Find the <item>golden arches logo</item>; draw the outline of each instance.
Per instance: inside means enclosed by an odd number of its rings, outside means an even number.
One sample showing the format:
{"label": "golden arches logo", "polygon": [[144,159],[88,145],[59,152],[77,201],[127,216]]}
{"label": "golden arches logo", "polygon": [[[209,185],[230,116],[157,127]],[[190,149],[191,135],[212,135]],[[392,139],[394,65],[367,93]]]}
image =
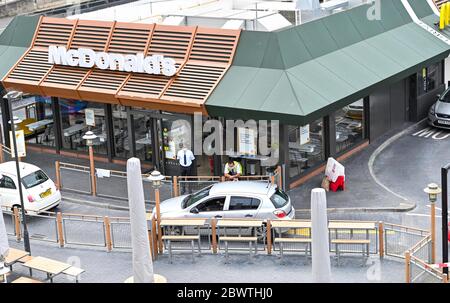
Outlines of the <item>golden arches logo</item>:
{"label": "golden arches logo", "polygon": [[450,3],[448,2],[441,6],[439,28],[442,30],[450,24]]}

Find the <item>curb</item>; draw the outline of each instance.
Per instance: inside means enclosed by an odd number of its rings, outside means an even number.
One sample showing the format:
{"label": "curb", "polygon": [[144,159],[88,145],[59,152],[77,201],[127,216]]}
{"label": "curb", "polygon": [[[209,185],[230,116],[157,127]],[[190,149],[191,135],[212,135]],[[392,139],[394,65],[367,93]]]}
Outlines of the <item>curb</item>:
{"label": "curb", "polygon": [[[412,210],[416,208],[416,204],[415,203],[411,204],[405,203],[400,203],[401,206],[403,204],[403,206],[393,207],[368,208],[361,207],[361,208],[356,207],[354,208],[327,208],[327,212],[331,213],[346,212],[352,212],[350,211],[357,212],[407,212]],[[312,211],[309,209],[298,209],[297,208],[296,213],[309,213]]]}
{"label": "curb", "polygon": [[108,203],[96,202],[84,200],[77,199],[69,197],[64,197],[61,199],[65,202],[67,202],[75,204],[86,205],[95,207],[108,209],[115,210],[129,211],[129,207],[120,206]]}

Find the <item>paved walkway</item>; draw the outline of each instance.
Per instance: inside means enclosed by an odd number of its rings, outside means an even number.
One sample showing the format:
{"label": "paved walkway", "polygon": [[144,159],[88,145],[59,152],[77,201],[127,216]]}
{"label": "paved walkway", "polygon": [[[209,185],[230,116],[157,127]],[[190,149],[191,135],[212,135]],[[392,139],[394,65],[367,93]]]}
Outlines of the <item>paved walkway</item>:
{"label": "paved walkway", "polygon": [[[402,130],[397,129],[389,132],[372,142],[368,147],[344,161],[341,163],[345,166],[346,178],[346,187],[345,191],[331,192],[327,192],[327,204],[328,208],[337,209],[345,209],[349,208],[353,209],[366,210],[405,211],[413,209],[415,205],[413,201],[406,201],[400,197],[388,191],[377,183],[375,181],[368,164],[372,156],[382,144]],[[290,195],[294,202],[294,206],[299,210],[303,209],[310,210],[310,196],[311,190],[320,186],[324,174],[321,174],[306,182],[306,183],[290,191]],[[398,167],[392,163],[391,169],[394,170]],[[404,128],[408,127],[412,127],[412,124],[405,124]]]}
{"label": "paved walkway", "polygon": [[[278,256],[270,256],[262,254],[255,257],[253,263],[249,263],[248,255],[230,255],[230,264],[225,264],[223,255],[204,255],[196,258],[195,264],[190,261],[190,257],[175,254],[173,263],[169,264],[167,256],[160,257],[154,264],[154,272],[165,276],[169,283],[255,283],[259,282],[274,283],[307,283],[312,282],[311,271],[311,264],[305,261],[303,256],[285,256],[286,265],[281,265]],[[74,265],[87,270],[81,277],[81,283],[120,283],[132,275],[132,254],[128,252],[120,252],[114,251],[109,253],[92,249],[56,248],[43,243],[32,241],[31,248],[34,256],[43,256]],[[344,258],[340,267],[332,266],[332,282],[349,283],[393,283],[404,282],[404,264],[400,261],[384,259],[381,263],[378,257],[373,256],[368,261],[367,265],[361,267],[361,260],[359,256]],[[11,281],[20,276],[28,275],[28,270],[20,264],[16,264],[12,275],[7,279]],[[63,275],[53,279],[57,283],[74,282]],[[22,244],[11,240],[9,245],[23,250]],[[45,279],[45,274],[34,271],[33,276],[37,279]]]}

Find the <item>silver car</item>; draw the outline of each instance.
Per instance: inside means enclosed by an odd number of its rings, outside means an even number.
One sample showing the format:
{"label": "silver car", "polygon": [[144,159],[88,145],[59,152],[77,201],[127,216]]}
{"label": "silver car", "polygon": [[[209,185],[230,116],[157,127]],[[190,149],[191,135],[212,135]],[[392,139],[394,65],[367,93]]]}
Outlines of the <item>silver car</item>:
{"label": "silver car", "polygon": [[218,183],[207,187],[193,194],[180,196],[163,201],[160,206],[161,218],[252,218],[265,220],[286,219],[293,219],[295,215],[295,209],[292,207],[290,197],[283,191],[276,186],[268,182],[242,181],[231,181]]}
{"label": "silver car", "polygon": [[450,87],[443,94],[438,96],[437,102],[433,104],[429,110],[428,117],[428,124],[435,127],[446,129],[450,129]]}

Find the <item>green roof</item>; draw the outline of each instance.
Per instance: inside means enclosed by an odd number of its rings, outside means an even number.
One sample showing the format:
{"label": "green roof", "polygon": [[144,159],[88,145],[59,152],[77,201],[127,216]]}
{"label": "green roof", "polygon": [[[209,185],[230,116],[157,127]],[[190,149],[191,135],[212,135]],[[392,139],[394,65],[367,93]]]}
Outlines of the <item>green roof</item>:
{"label": "green roof", "polygon": [[38,16],[17,16],[11,21],[5,29],[0,33],[0,79],[2,79],[11,68],[21,57],[27,50],[31,44],[39,18]]}
{"label": "green roof", "polygon": [[439,61],[448,56],[450,47],[414,23],[399,0],[381,0],[381,19],[372,21],[367,18],[369,5],[362,5],[349,10],[297,26],[275,32],[265,32],[243,31],[239,43],[232,65],[206,102],[208,113],[212,116],[219,116],[238,119],[278,119],[283,123],[301,125],[308,123],[368,95],[379,87],[392,84],[419,71],[423,67]]}

